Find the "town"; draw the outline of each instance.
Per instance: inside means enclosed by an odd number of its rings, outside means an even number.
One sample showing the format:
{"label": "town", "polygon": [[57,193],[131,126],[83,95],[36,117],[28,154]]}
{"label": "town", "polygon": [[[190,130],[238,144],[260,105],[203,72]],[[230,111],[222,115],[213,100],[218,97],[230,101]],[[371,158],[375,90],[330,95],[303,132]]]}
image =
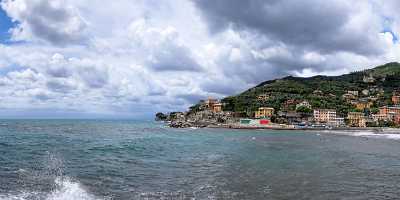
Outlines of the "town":
{"label": "town", "polygon": [[[313,108],[311,104],[306,100],[290,99],[285,101],[281,106],[279,111],[271,107],[259,107],[255,112],[236,112],[224,110],[225,104],[218,99],[210,98],[201,101],[186,112],[174,112],[167,115],[160,113],[157,114],[157,119],[167,121],[171,127],[179,128],[194,127],[215,127],[253,129],[333,129],[379,127],[400,127],[400,90],[393,91],[390,104],[375,108],[379,95],[383,95],[384,91],[380,89],[372,89],[374,90],[351,91],[347,91],[341,98],[350,104],[354,106],[354,110],[350,112],[345,116],[341,116],[335,109],[327,109]],[[257,101],[263,102],[272,97],[268,94],[262,94],[257,96]],[[378,96],[369,96],[371,91],[376,93]],[[314,91],[314,95],[322,92],[320,91]]]}
{"label": "town", "polygon": [[290,76],[278,79],[265,81],[239,94],[219,99],[210,97],[192,106],[185,112],[157,113],[156,120],[167,121],[171,127],[213,127],[259,129],[378,129],[383,127],[400,128],[400,63],[395,62],[385,64],[374,68],[337,76],[294,77]]}

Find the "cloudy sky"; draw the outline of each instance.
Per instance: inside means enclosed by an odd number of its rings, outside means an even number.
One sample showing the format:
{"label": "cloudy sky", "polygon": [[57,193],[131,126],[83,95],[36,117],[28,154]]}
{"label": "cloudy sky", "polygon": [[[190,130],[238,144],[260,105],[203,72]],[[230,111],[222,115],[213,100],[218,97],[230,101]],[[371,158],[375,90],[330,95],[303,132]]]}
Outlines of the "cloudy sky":
{"label": "cloudy sky", "polygon": [[318,74],[335,75],[368,68],[388,62],[400,61],[400,4],[398,0],[330,0],[326,1],[316,0],[156,0],[117,0],[109,1],[87,0],[0,0],[0,118],[26,117],[85,118],[89,117],[130,118],[149,118],[157,111],[167,111],[180,110],[206,96],[221,97],[234,94],[266,80],[290,75],[299,76],[310,76]]}

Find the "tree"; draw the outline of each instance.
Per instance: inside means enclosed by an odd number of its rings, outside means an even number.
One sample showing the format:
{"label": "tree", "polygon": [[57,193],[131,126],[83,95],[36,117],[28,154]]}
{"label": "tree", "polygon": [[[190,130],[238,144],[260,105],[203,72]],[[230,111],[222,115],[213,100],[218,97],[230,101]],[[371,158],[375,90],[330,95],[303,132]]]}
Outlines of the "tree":
{"label": "tree", "polygon": [[301,106],[297,108],[296,111],[296,112],[303,113],[312,113],[312,109],[309,108],[304,106]]}
{"label": "tree", "polygon": [[163,121],[167,120],[168,116],[163,113],[159,112],[160,113],[156,113],[156,121]]}

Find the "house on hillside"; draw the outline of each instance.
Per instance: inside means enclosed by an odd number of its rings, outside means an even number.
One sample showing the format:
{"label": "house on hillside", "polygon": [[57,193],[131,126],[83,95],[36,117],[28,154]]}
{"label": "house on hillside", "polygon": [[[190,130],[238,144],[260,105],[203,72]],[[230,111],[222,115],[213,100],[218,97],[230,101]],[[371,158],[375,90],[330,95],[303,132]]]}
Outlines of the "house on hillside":
{"label": "house on hillside", "polygon": [[275,108],[274,110],[274,108],[266,107],[260,107],[255,113],[255,118],[269,118],[273,116]]}
{"label": "house on hillside", "polygon": [[311,109],[312,108],[310,103],[307,101],[305,100],[301,102],[296,105],[296,110],[301,107],[305,107]]}

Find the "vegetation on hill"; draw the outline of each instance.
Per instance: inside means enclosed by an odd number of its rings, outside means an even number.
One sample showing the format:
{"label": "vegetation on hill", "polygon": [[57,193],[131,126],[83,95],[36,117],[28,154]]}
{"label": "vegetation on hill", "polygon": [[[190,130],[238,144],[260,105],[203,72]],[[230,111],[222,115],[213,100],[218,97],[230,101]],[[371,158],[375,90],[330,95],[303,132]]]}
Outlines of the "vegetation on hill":
{"label": "vegetation on hill", "polygon": [[[386,104],[390,104],[390,98],[394,90],[400,89],[400,63],[389,63],[372,69],[356,72],[339,76],[318,76],[307,78],[295,77],[289,76],[281,79],[266,81],[238,95],[227,97],[221,100],[224,104],[224,111],[247,112],[250,117],[259,107],[273,107],[278,111],[283,109],[282,106],[287,100],[305,100],[309,101],[313,108],[332,109],[336,109],[340,115],[345,115],[351,111],[355,111],[355,106],[347,102],[342,96],[349,91],[360,91],[360,98],[365,97],[374,97],[378,99],[374,104],[371,110],[375,112],[378,107]],[[261,95],[268,95],[268,98],[261,100],[257,98]],[[361,94],[362,90],[368,90],[370,94]]]}

